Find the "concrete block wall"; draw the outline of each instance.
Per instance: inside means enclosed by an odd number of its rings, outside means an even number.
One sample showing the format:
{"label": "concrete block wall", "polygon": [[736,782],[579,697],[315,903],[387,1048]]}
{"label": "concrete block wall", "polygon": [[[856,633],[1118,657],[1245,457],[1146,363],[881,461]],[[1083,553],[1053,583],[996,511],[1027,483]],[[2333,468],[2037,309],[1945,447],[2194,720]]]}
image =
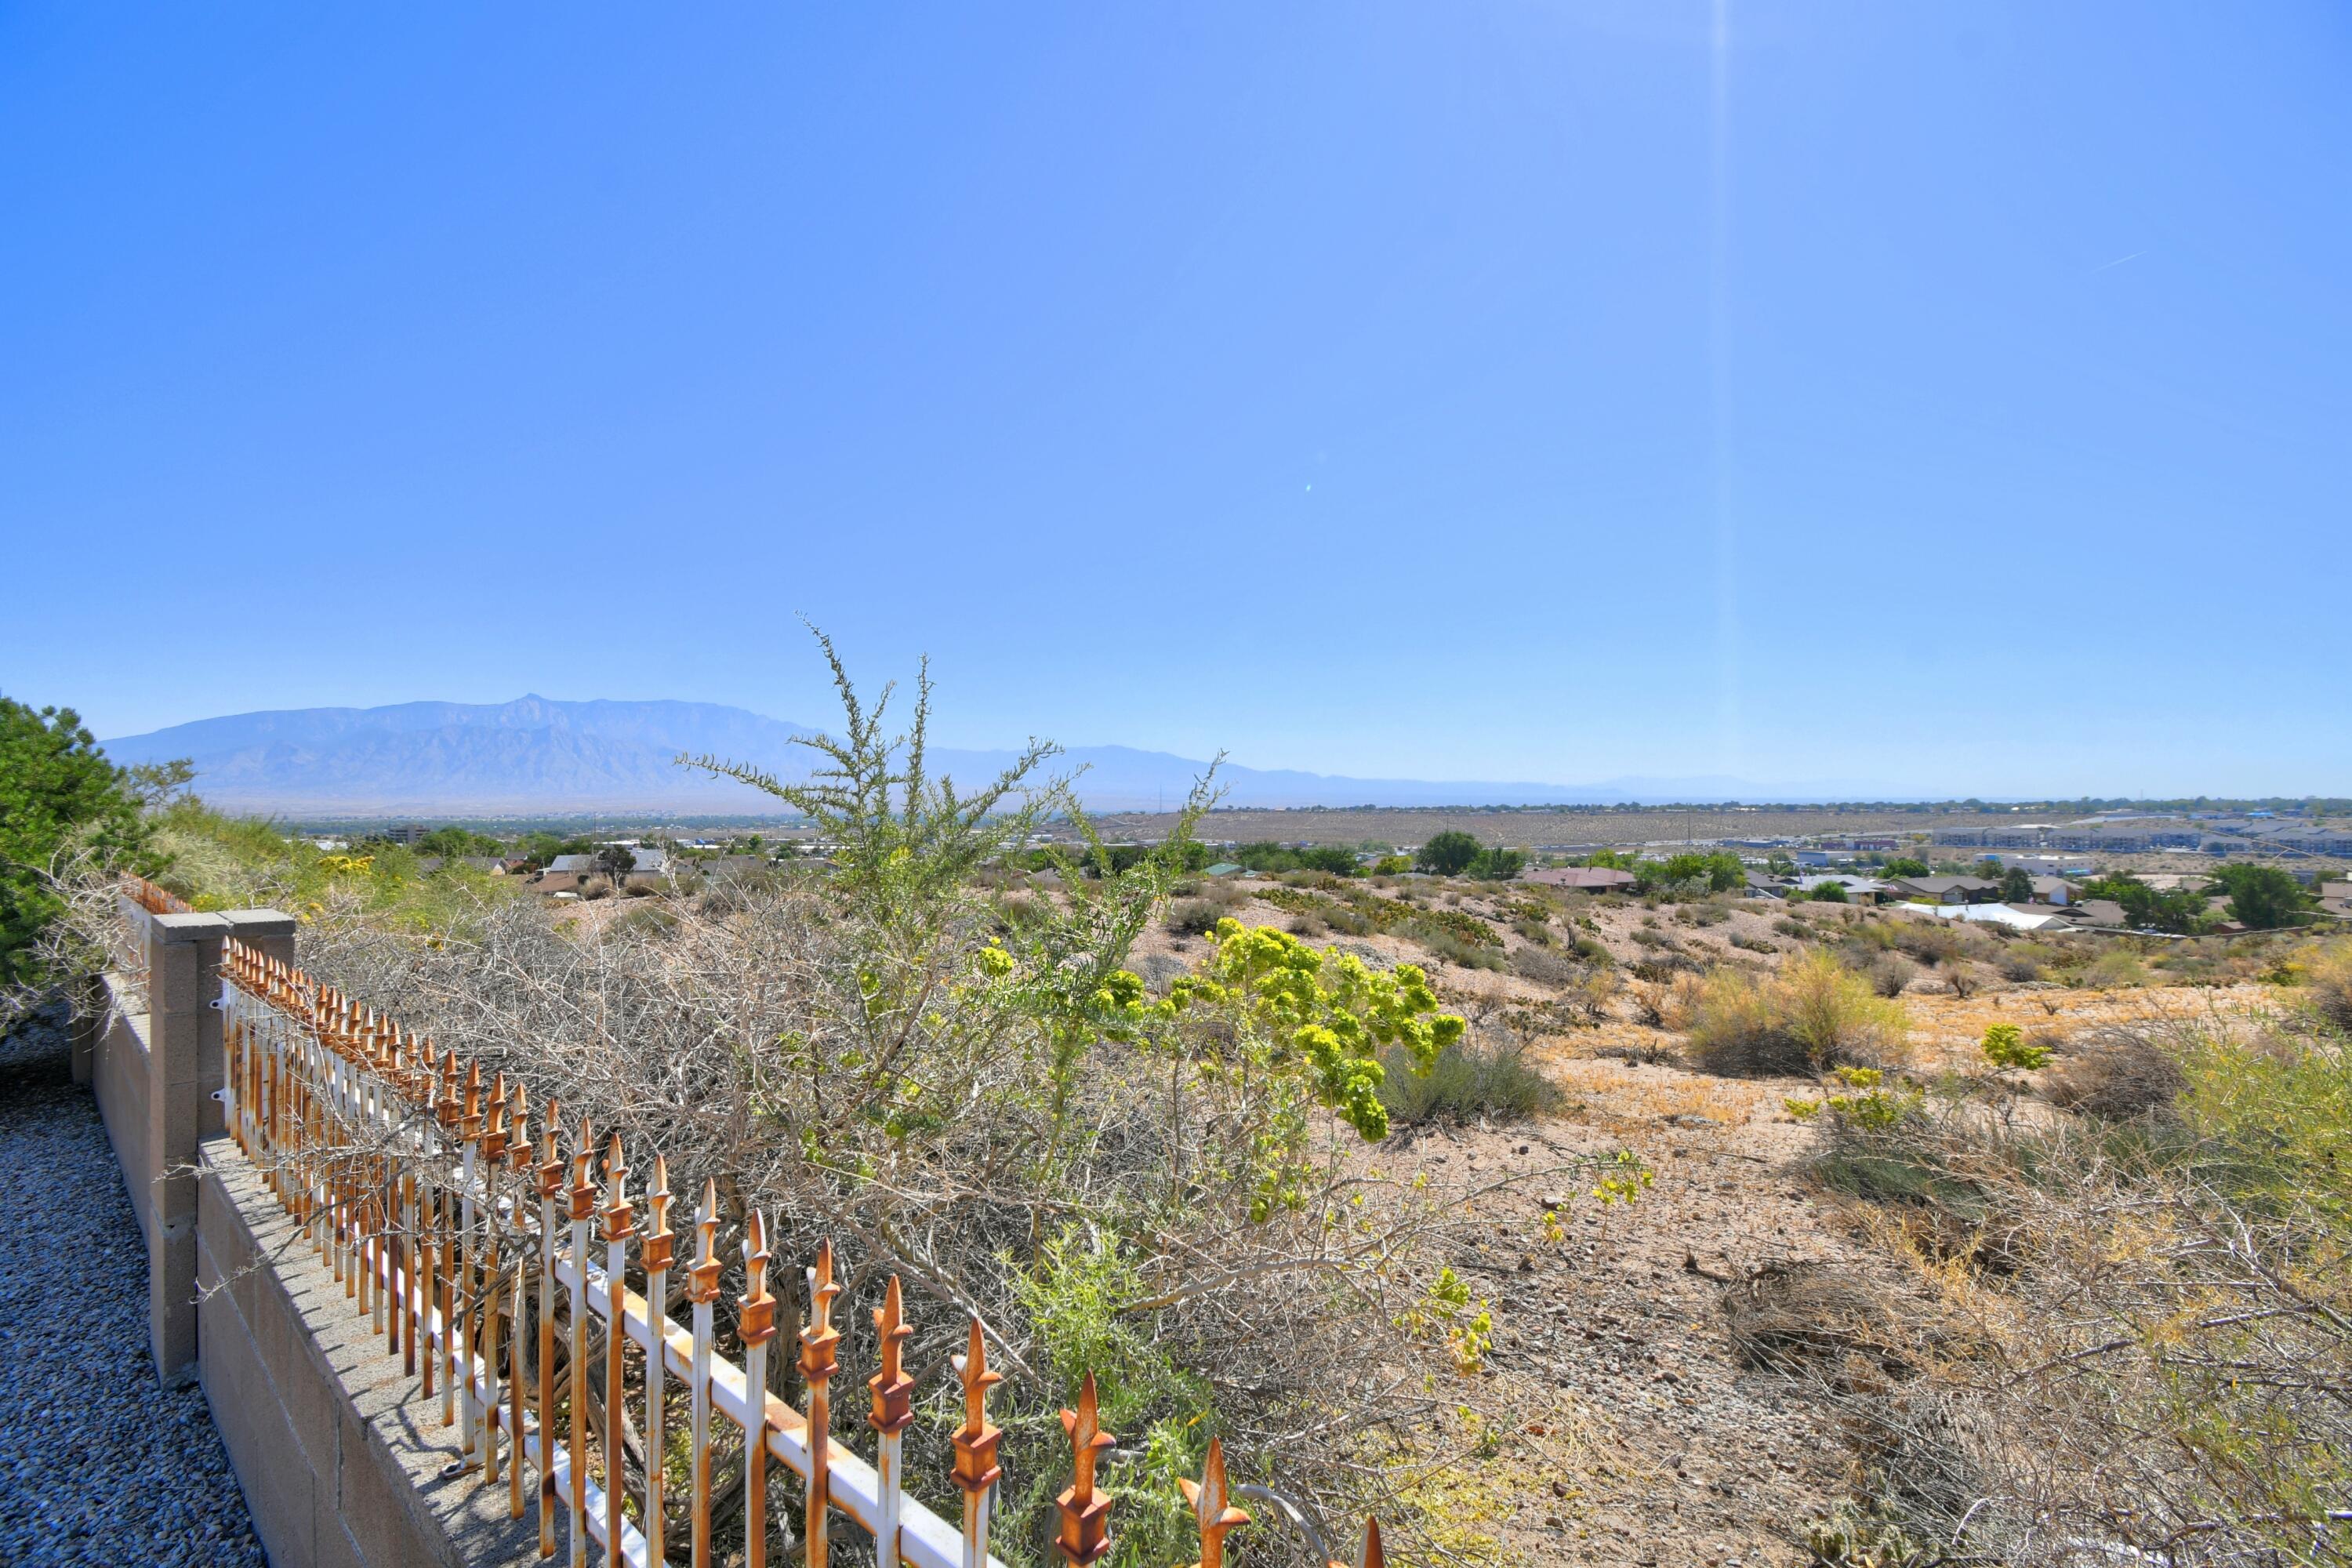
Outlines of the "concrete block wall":
{"label": "concrete block wall", "polygon": [[296,921],[274,910],[156,915],[126,900],[121,912],[138,937],[146,971],[144,995],[121,974],[90,981],[73,1037],[74,1076],[91,1085],[148,1247],[151,1347],[158,1376],[169,1385],[200,1381],[273,1568],[404,1568],[410,1564],[483,1565],[538,1561],[536,1492],[520,1520],[509,1518],[508,1488],[485,1489],[458,1468],[455,1428],[441,1425],[439,1399],[423,1400],[332,1274],[302,1240],[258,1172],[225,1133],[223,1015],[216,1007],[222,945],[229,936],[292,963]]}
{"label": "concrete block wall", "polygon": [[537,1489],[527,1488],[523,1518],[510,1517],[507,1479],[491,1489],[451,1468],[459,1457],[455,1427],[442,1426],[440,1395],[425,1400],[326,1265],[316,1257],[234,1142],[224,1135],[206,1142],[198,1193],[199,1358],[203,1386],[273,1568],[386,1568],[412,1564],[479,1565],[538,1562]]}

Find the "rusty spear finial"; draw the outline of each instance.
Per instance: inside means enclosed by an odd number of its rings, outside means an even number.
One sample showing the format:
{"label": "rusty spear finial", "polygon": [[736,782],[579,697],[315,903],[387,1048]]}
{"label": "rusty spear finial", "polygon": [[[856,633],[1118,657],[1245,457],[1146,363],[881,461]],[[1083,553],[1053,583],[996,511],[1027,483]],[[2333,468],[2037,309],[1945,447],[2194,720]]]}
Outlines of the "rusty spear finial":
{"label": "rusty spear finial", "polygon": [[766,1227],[763,1216],[755,1211],[749,1217],[742,1250],[747,1280],[746,1293],[740,1300],[741,1339],[747,1347],[765,1343],[775,1334],[773,1321],[777,1301],[767,1290],[766,1270],[770,1258],[766,1239]]}
{"label": "rusty spear finial", "polygon": [[884,1306],[872,1312],[880,1358],[880,1371],[867,1381],[873,1402],[868,1422],[877,1432],[886,1436],[903,1431],[912,1422],[911,1395],[916,1381],[903,1371],[902,1352],[904,1342],[914,1335],[914,1330],[903,1321],[902,1289],[898,1276],[889,1278]]}
{"label": "rusty spear finial", "polygon": [[611,1137],[604,1164],[606,1180],[606,1203],[603,1211],[604,1238],[608,1244],[625,1241],[634,1234],[634,1209],[626,1195],[627,1168],[624,1162],[621,1140],[616,1131]]}
{"label": "rusty spear finial", "polygon": [[640,1244],[641,1261],[649,1275],[665,1272],[672,1264],[675,1238],[668,1218],[672,1197],[668,1184],[666,1157],[657,1153],[647,1199],[651,1213],[651,1227]]}
{"label": "rusty spear finial", "polygon": [[989,1391],[1004,1378],[986,1365],[985,1340],[978,1317],[971,1318],[967,1354],[953,1362],[962,1382],[966,1411],[965,1425],[953,1435],[954,1462],[953,1478],[957,1486],[970,1496],[985,1492],[1003,1474],[996,1457],[1003,1431],[988,1423],[985,1405]]}
{"label": "rusty spear finial", "polygon": [[572,1153],[572,1173],[568,1216],[574,1223],[591,1218],[594,1212],[597,1188],[592,1177],[591,1169],[594,1142],[591,1123],[583,1117]]}
{"label": "rusty spear finial", "polygon": [[1107,1527],[1110,1497],[1096,1493],[1096,1468],[1102,1452],[1115,1446],[1116,1438],[1100,1428],[1095,1380],[1090,1371],[1084,1378],[1076,1408],[1061,1412],[1061,1422],[1073,1445],[1074,1483],[1055,1500],[1061,1526],[1054,1545],[1070,1568],[1087,1568],[1109,1552],[1111,1543]]}
{"label": "rusty spear finial", "polygon": [[1194,1510],[1201,1544],[1201,1555],[1194,1568],[1222,1568],[1224,1560],[1223,1535],[1233,1529],[1251,1521],[1249,1513],[1229,1505],[1227,1481],[1220,1438],[1212,1438],[1201,1483],[1180,1479],[1179,1485]]}
{"label": "rusty spear finial", "polygon": [[807,1272],[812,1311],[811,1321],[802,1330],[799,1365],[803,1376],[814,1384],[821,1384],[832,1376],[835,1369],[835,1351],[841,1335],[830,1324],[831,1306],[842,1289],[834,1279],[834,1261],[829,1241],[821,1242],[815,1267]]}
{"label": "rusty spear finial", "polygon": [[716,1253],[716,1237],[718,1226],[715,1183],[707,1180],[704,1196],[696,1219],[696,1252],[689,1271],[688,1300],[696,1305],[714,1301],[719,1293],[719,1280],[723,1266]]}

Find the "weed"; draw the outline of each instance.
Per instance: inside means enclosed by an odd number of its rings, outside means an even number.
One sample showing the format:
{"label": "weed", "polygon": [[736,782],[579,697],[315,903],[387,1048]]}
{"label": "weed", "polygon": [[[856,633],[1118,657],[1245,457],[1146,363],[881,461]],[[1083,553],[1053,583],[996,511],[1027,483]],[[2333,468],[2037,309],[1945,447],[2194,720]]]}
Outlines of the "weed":
{"label": "weed", "polygon": [[1391,1116],[1391,1125],[1419,1125],[1432,1122],[1522,1120],[1556,1109],[1564,1098],[1559,1087],[1525,1059],[1524,1049],[1515,1044],[1474,1045],[1465,1039],[1444,1050],[1426,1077],[1416,1074],[1402,1052],[1391,1052],[1384,1060],[1385,1075],[1378,1091]]}

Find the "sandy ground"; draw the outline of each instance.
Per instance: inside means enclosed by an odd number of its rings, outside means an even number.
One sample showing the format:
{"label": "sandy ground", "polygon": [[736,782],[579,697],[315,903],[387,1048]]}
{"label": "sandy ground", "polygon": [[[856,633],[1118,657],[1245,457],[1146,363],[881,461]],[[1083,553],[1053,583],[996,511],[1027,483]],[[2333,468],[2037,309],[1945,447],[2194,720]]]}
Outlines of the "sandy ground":
{"label": "sandy ground", "polygon": [[[1623,1000],[1606,1022],[1538,1037],[1531,1055],[1570,1097],[1559,1112],[1528,1125],[1439,1129],[1398,1136],[1380,1154],[1401,1173],[1527,1176],[1522,1190],[1487,1203],[1477,1255],[1449,1259],[1496,1314],[1496,1351],[1475,1384],[1478,1407],[1509,1413],[1501,1433],[1454,1432],[1467,1458],[1444,1493],[1466,1548],[1485,1545],[1523,1563],[1792,1564],[1807,1561],[1801,1531],[1851,1486],[1846,1447],[1834,1421],[1783,1379],[1738,1365],[1720,1305],[1726,1288],[1768,1264],[1822,1259],[1853,1270],[1899,1299],[1916,1288],[1880,1252],[1859,1242],[1841,1202],[1808,1174],[1815,1134],[1784,1110],[1784,1096],[1820,1092],[1811,1080],[1733,1080],[1646,1058],[1679,1050],[1681,1036],[1636,1023]],[[1974,1068],[1984,1028],[1999,1021],[2069,1035],[2095,1026],[2264,1007],[2263,986],[2070,989],[2044,983],[2012,984],[1979,963],[1964,997],[1926,968],[1904,997],[1919,1070]],[[1661,951],[1635,941],[1637,931],[1668,937],[1695,962],[1771,967],[1802,948],[1781,930],[1787,907],[1759,901],[1702,928],[1636,902],[1574,904],[1575,931],[1598,937],[1624,964]],[[1655,1174],[1650,1190],[1632,1205],[1602,1204],[1554,1173],[1571,1156],[1622,1150],[1637,1152]],[[1543,999],[1548,991],[1517,976],[1436,964],[1433,977],[1449,1005],[1466,1013]],[[1428,963],[1427,952],[1404,938],[1336,936],[1313,940],[1381,961]],[[1207,944],[1153,931],[1137,958],[1198,963]],[[1289,924],[1291,914],[1253,899],[1234,912],[1249,923]],[[1546,1200],[1559,1204],[1566,1239],[1545,1236]],[[1473,895],[1452,904],[1438,905],[1495,913],[1499,900]]]}

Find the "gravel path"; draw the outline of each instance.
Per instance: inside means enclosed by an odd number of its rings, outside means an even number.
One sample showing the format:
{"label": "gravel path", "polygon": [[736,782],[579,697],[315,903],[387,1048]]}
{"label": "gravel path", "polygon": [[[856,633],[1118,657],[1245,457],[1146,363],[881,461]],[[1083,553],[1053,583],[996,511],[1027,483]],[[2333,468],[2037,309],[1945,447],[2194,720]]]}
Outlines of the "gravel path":
{"label": "gravel path", "polygon": [[161,1391],[147,1350],[144,1246],[90,1091],[71,1083],[63,1019],[48,1016],[0,1040],[0,1212],[22,1241],[0,1251],[0,1564],[257,1565],[266,1561],[201,1390]]}

